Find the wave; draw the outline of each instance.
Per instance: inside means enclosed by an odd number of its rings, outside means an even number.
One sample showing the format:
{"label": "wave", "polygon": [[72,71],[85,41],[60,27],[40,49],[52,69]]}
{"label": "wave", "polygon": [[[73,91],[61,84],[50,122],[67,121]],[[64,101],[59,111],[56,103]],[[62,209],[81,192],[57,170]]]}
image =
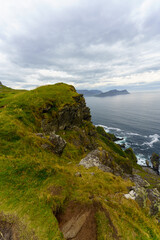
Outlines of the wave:
{"label": "wave", "polygon": [[143,154],[138,154],[136,155],[139,166],[140,165],[146,166],[146,160],[147,160]]}
{"label": "wave", "polygon": [[108,127],[109,130],[114,130],[119,132],[124,130],[118,129],[120,128]]}
{"label": "wave", "polygon": [[97,124],[99,125],[95,125],[98,126],[103,127],[107,133],[108,132],[111,130],[117,131],[118,132],[122,132],[123,130],[119,128],[110,127],[103,125]]}
{"label": "wave", "polygon": [[99,124],[94,126],[99,127],[97,126],[102,127],[103,127],[106,132],[108,133],[109,131],[108,127],[104,125]]}
{"label": "wave", "polygon": [[153,147],[153,144],[159,141],[160,136],[157,134],[153,134],[155,135],[149,135],[149,138],[151,138],[151,141],[149,142],[145,142],[141,145],[143,146],[144,145],[150,146],[148,147]]}
{"label": "wave", "polygon": [[[125,144],[125,149],[129,148],[130,146],[127,141],[127,137],[123,137],[123,139],[121,140],[115,141],[115,143],[120,145]],[[121,136],[118,136],[118,138],[121,138]]]}
{"label": "wave", "polygon": [[137,133],[128,132],[125,134],[132,136],[143,136]]}

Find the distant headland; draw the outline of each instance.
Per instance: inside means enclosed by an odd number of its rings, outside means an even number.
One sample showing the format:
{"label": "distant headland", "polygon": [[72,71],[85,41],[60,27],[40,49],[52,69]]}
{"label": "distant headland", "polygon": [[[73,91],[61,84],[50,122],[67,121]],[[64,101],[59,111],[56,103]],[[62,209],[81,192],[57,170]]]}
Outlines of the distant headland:
{"label": "distant headland", "polygon": [[130,94],[126,89],[124,90],[120,90],[115,89],[105,92],[103,92],[99,90],[78,90],[76,91],[80,94],[84,94],[82,95],[87,96],[90,97],[88,96],[103,97],[107,97],[121,95],[125,95]]}

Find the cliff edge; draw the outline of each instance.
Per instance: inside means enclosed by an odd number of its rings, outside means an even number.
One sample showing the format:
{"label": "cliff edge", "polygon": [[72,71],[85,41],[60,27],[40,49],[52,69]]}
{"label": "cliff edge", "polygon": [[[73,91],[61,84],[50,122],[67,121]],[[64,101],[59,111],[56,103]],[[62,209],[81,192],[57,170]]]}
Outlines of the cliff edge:
{"label": "cliff edge", "polygon": [[121,147],[114,143],[114,136],[105,132],[103,128],[94,126],[91,121],[90,111],[82,95],[77,93],[74,87],[63,83],[45,86],[30,91],[16,90],[4,87],[0,89],[0,203],[0,239],[54,240],[69,239],[75,240],[128,239],[160,239],[159,186],[160,181],[159,176],[145,170],[138,166],[136,156],[131,148],[123,151]]}

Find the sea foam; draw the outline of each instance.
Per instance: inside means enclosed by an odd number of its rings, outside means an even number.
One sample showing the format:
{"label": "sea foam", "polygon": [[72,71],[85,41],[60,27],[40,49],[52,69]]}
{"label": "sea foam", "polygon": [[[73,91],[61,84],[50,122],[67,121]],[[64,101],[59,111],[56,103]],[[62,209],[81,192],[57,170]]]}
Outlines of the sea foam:
{"label": "sea foam", "polygon": [[153,144],[159,141],[160,136],[157,134],[153,134],[155,135],[149,135],[149,138],[151,138],[151,141],[149,142],[145,142],[141,145],[143,146],[144,145],[148,145],[149,147],[153,147]]}
{"label": "sea foam", "polygon": [[95,126],[98,126],[103,127],[107,133],[108,132],[111,130],[119,132],[124,131],[122,129],[118,128],[110,127],[103,125],[99,125],[101,124]]}

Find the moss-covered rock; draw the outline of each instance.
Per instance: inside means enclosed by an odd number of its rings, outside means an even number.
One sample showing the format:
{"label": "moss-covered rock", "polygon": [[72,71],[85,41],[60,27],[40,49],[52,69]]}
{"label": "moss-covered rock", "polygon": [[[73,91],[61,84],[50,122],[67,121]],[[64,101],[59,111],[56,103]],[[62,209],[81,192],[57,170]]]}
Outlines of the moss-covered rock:
{"label": "moss-covered rock", "polygon": [[160,157],[158,154],[154,153],[153,153],[151,157],[151,162],[153,167],[153,171],[154,169],[159,175],[159,169],[160,159],[159,161]]}
{"label": "moss-covered rock", "polygon": [[134,153],[132,148],[129,148],[125,150],[126,155],[130,158],[134,166],[135,165],[137,164],[137,159]]}

